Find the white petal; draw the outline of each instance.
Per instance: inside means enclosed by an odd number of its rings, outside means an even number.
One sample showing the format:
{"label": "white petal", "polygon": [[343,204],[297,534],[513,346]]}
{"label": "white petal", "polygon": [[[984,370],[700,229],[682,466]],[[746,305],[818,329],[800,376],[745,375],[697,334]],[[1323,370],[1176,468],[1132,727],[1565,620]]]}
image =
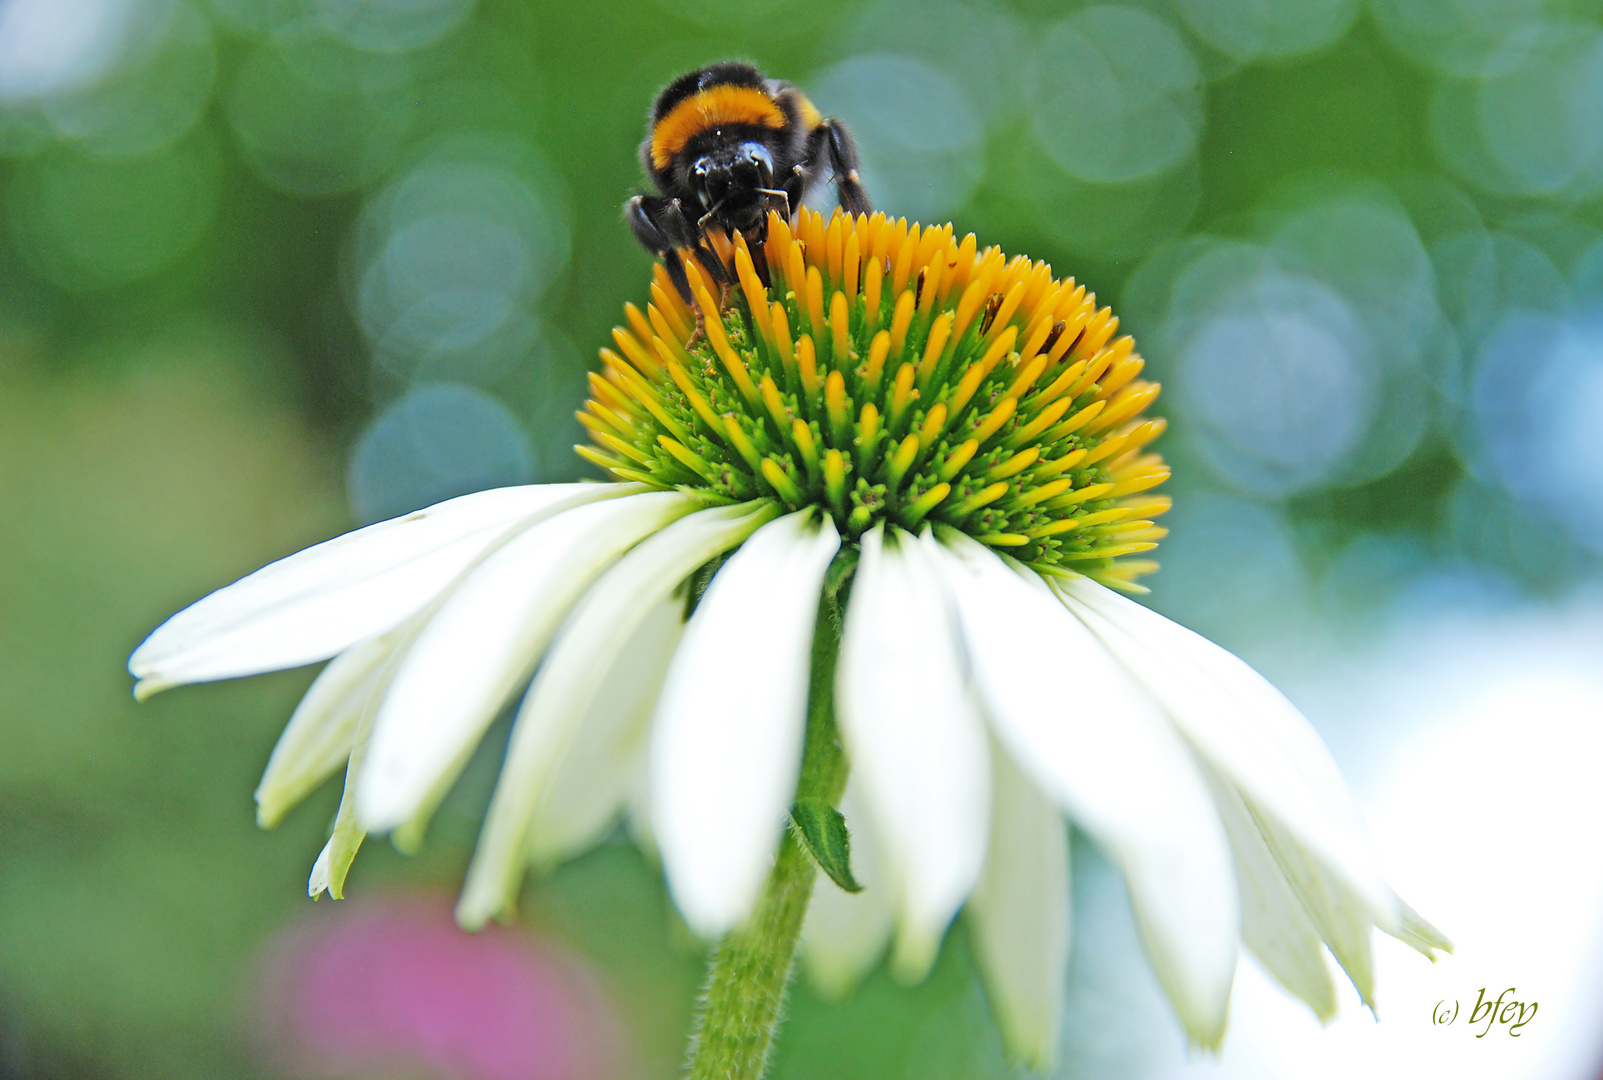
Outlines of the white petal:
{"label": "white petal", "polygon": [[1336,1012],[1335,992],[1320,935],[1296,891],[1290,886],[1239,794],[1224,781],[1211,778],[1217,806],[1231,841],[1242,899],[1244,944],[1285,989],[1308,1004],[1322,1021],[1328,1021]]}
{"label": "white petal", "polygon": [[[362,764],[373,729],[373,716],[377,711],[377,701],[371,707],[363,708],[356,716],[356,727],[345,769],[345,789],[340,794],[340,807],[333,817],[333,831],[317,856],[306,884],[306,895],[315,900],[325,892],[338,901],[345,899],[345,876],[368,833],[356,820],[356,801],[357,777],[361,776]],[[383,676],[394,668],[381,667],[380,682],[387,681]]]}
{"label": "white petal", "polygon": [[849,780],[839,808],[849,829],[851,870],[863,891],[853,894],[841,890],[827,875],[818,875],[801,934],[802,955],[809,983],[825,1000],[839,1000],[851,992],[882,958],[891,938],[895,914],[892,895],[883,870],[883,857],[863,809],[856,781]]}
{"label": "white petal", "polygon": [[818,528],[805,510],[769,523],[752,536],[717,573],[698,606],[669,672],[651,734],[652,822],[673,896],[692,928],[707,937],[718,937],[746,919],[766,880],[794,795],[803,752],[813,631],[825,572],[839,547],[838,533],[827,517]]}
{"label": "white petal", "polygon": [[1399,899],[1399,904],[1402,914],[1402,929],[1395,935],[1401,940],[1435,962],[1435,951],[1440,950],[1451,954],[1455,948],[1449,938],[1426,920],[1407,903]]}
{"label": "white petal", "polygon": [[615,655],[582,719],[576,725],[566,759],[552,776],[550,794],[540,802],[529,826],[527,859],[539,869],[549,869],[592,845],[603,836],[627,803],[646,757],[650,724],[668,667],[684,632],[684,597],[673,594],[650,608],[643,621]]}
{"label": "white petal", "polygon": [[888,874],[900,920],[893,972],[906,981],[921,978],[933,963],[944,931],[979,876],[988,833],[990,767],[984,729],[967,694],[961,656],[945,591],[916,539],[902,532],[895,548],[885,544],[881,526],[862,536],[860,558],[846,616],[836,685],[837,717],[875,833],[883,842]]}
{"label": "white petal", "polygon": [[977,962],[1009,1053],[1024,1060],[1033,1072],[1050,1072],[1056,1055],[1065,996],[1070,940],[1070,899],[1068,833],[1060,810],[1020,771],[1004,750],[992,747],[994,805],[986,865],[967,907]]}
{"label": "white petal", "polygon": [[660,862],[660,855],[650,817],[649,740],[643,740],[638,754],[632,763],[627,784],[625,825],[629,835],[636,845],[648,859]]}
{"label": "white petal", "polygon": [[[330,837],[316,859],[308,880],[308,896],[314,900],[326,891],[335,900],[343,899],[343,886],[350,867],[367,833],[357,823],[354,810],[354,774],[348,768],[346,786]],[[352,763],[359,766],[360,758],[353,753]]]}
{"label": "white petal", "polygon": [[1396,899],[1382,877],[1362,818],[1337,767],[1315,731],[1288,700],[1245,662],[1199,635],[1085,578],[1057,585],[1065,601],[1155,695],[1194,748],[1256,807],[1270,818],[1370,909],[1373,923],[1392,931],[1401,925]]}
{"label": "white petal", "polygon": [[394,673],[397,648],[417,630],[411,619],[398,628],[360,642],[338,655],[319,675],[300,702],[274,748],[255,794],[259,826],[270,828],[349,758],[363,712],[375,710]]}
{"label": "white petal", "polygon": [[982,545],[956,534],[930,547],[948,573],[981,696],[998,737],[1024,771],[1109,853],[1126,878],[1136,921],[1156,973],[1193,1040],[1215,1046],[1222,1035],[1239,942],[1240,912],[1228,841],[1196,762],[1162,713],[1083,624],[1072,617],[1032,571],[1015,572]]}
{"label": "white petal", "polygon": [[308,882],[308,894],[314,899],[326,891],[335,899],[342,899],[345,878],[366,834],[356,817],[361,773],[379,706],[409,648],[421,627],[421,619],[414,619],[383,639],[388,649],[343,703],[354,711],[355,723],[341,799],[330,838],[316,860]]}
{"label": "white petal", "polygon": [[555,630],[580,595],[605,568],[636,543],[694,508],[692,500],[674,492],[649,492],[571,509],[519,534],[492,554],[459,584],[430,619],[410,651],[378,715],[361,788],[360,817],[368,830],[387,830],[429,813],[466,761],[483,732],[509,697],[530,675]]}
{"label": "white petal", "polygon": [[513,728],[507,754],[457,909],[459,922],[472,928],[512,908],[529,852],[529,828],[553,793],[571,755],[579,726],[602,688],[602,681],[641,622],[699,566],[743,540],[775,512],[769,503],[754,509],[748,505],[700,511],[672,524],[640,544],[599,580],[571,615],[528,691]]}
{"label": "white petal", "polygon": [[1329,872],[1326,865],[1301,844],[1299,838],[1264,812],[1242,793],[1238,792],[1283,878],[1299,898],[1322,939],[1349,976],[1363,1001],[1373,1009],[1373,970],[1372,937],[1374,918],[1370,905],[1347,888],[1339,877]]}
{"label": "white petal", "polygon": [[135,691],[142,698],[173,685],[234,677],[299,666],[328,658],[361,640],[387,630],[423,606],[476,559],[511,532],[564,508],[637,490],[637,485],[557,484],[495,489],[468,495],[339,536],[271,564],[177,613],[155,630],[129,659],[129,670],[142,681]]}

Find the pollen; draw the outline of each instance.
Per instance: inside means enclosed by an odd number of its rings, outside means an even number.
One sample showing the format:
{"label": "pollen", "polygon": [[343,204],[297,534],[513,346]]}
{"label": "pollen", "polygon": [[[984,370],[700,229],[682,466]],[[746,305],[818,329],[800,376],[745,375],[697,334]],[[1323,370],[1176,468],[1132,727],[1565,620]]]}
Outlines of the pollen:
{"label": "pollen", "polygon": [[1126,590],[1157,564],[1143,557],[1166,532],[1153,521],[1170,503],[1154,492],[1170,471],[1149,445],[1164,432],[1164,420],[1145,416],[1160,387],[1140,377],[1143,360],[1111,311],[1072,279],[1055,279],[1049,265],[978,246],[974,236],[955,237],[953,228],[836,212],[830,219],[804,208],[793,225],[771,214],[767,242],[755,257],[742,236],[715,238],[734,286],[722,290],[692,258],[684,260],[695,304],[684,303],[658,263],[645,312],[628,304],[580,418],[595,441],[578,452],[619,479],[695,494],[712,503],[770,499],[790,510],[819,507],[849,541],[882,522],[915,530],[926,524],[955,529],[1043,572],[1083,574]]}

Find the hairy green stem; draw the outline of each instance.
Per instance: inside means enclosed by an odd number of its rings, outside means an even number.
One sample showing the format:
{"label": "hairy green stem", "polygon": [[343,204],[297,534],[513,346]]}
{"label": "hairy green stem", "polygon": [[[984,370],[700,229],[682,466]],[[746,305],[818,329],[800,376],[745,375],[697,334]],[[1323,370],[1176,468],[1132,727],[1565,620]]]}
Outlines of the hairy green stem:
{"label": "hairy green stem", "polygon": [[692,1045],[691,1080],[757,1080],[764,1075],[782,1011],[802,925],[817,872],[812,860],[792,833],[786,831],[772,874],[752,923],[720,944],[712,957],[708,981]]}
{"label": "hairy green stem", "polygon": [[[794,827],[785,829],[771,875],[750,922],[721,941],[711,957],[708,979],[691,1037],[690,1080],[759,1080],[765,1074],[795,962],[802,927],[818,869]],[[848,556],[833,567],[820,604],[812,651],[806,740],[797,797],[821,798],[836,806],[844,790],[848,770],[834,721],[832,692],[844,602],[843,590],[852,566]]]}

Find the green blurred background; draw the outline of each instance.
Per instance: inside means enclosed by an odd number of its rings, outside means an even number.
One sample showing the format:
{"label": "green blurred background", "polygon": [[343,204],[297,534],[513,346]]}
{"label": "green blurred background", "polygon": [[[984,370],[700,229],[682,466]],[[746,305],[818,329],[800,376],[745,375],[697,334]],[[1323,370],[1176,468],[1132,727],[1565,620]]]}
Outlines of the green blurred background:
{"label": "green blurred background", "polygon": [[[1041,0],[746,0],[563,3],[451,0],[0,0],[0,1077],[198,1077],[276,1075],[261,1041],[259,972],[276,934],[310,917],[302,886],[339,797],[329,786],[272,834],[255,830],[250,791],[310,672],[180,690],[136,707],[123,661],[144,634],[177,608],[271,559],[350,527],[484,486],[585,476],[572,451],[586,374],[626,300],[642,300],[649,261],[620,222],[619,205],[642,184],[636,149],[654,90],[693,65],[738,56],[801,85],[857,133],[876,205],[1050,261],[1114,305],[1162,381],[1177,504],[1152,602],[1275,669],[1274,641],[1361,639],[1394,605],[1565,598],[1596,580],[1603,518],[1603,41],[1597,4],[1503,0],[1155,0],[1103,7]],[[527,890],[525,927],[588,958],[621,1017],[634,1072],[673,1076],[702,964],[646,860],[619,839]],[[959,928],[928,984],[905,991],[880,974],[846,1003],[795,993],[777,1077],[1009,1076]],[[1077,943],[1064,1074],[1141,1075],[1145,1053],[1110,1048],[1131,1025],[1172,1051],[1180,1041],[1143,973],[1107,867],[1082,844],[1076,855]],[[371,843],[355,865],[351,896],[456,887],[499,751],[492,738],[417,858]]]}

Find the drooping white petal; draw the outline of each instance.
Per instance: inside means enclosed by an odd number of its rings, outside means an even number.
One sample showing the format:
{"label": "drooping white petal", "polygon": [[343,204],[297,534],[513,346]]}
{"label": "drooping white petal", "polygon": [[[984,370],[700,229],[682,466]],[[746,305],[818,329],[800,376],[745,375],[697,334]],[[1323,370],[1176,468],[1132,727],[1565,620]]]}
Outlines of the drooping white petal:
{"label": "drooping white petal", "polygon": [[458,920],[472,928],[512,908],[529,852],[530,827],[558,786],[556,781],[569,762],[580,725],[629,639],[656,605],[668,599],[691,572],[715,556],[739,544],[775,512],[772,504],[707,509],[679,520],[639,545],[599,580],[568,619],[527,694],[514,725],[505,760],[457,909]]}
{"label": "drooping white petal", "polygon": [[1049,1072],[1055,1059],[1065,998],[1071,915],[1068,834],[1061,812],[1017,767],[1004,750],[993,748],[993,806],[990,838],[984,870],[967,907],[978,966],[1009,1053],[1022,1059],[1035,1072]]}
{"label": "drooping white petal", "polygon": [[340,807],[333,817],[333,831],[317,856],[306,884],[306,895],[315,900],[325,892],[338,901],[345,899],[345,878],[368,831],[356,819],[357,788],[361,782],[362,766],[373,731],[373,716],[378,716],[378,704],[396,671],[396,649],[392,649],[373,670],[368,691],[356,706],[356,722],[348,760],[345,765],[345,789],[340,794]]}
{"label": "drooping white petal", "polygon": [[378,715],[361,783],[360,818],[368,830],[388,830],[426,815],[444,793],[503,704],[530,675],[555,630],[575,602],[602,571],[635,544],[695,508],[693,500],[674,492],[646,492],[570,509],[519,534],[493,553],[458,585],[428,622],[412,647]]}
{"label": "drooping white petal", "polygon": [[366,835],[355,823],[354,814],[341,818],[337,816],[333,833],[318,854],[308,878],[308,896],[315,900],[326,892],[335,900],[343,899],[343,885],[351,865]]}
{"label": "drooping white petal", "polygon": [[1300,900],[1318,933],[1349,977],[1364,1003],[1374,1009],[1372,934],[1374,919],[1370,905],[1345,886],[1343,879],[1333,873],[1300,842],[1300,838],[1254,804],[1250,798],[1237,790],[1283,878]]}
{"label": "drooping white petal", "polygon": [[1334,876],[1369,908],[1372,923],[1390,931],[1401,926],[1396,898],[1382,878],[1361,816],[1333,759],[1305,718],[1271,684],[1239,658],[1197,634],[1085,578],[1056,586],[1067,604],[1159,700],[1192,746],[1256,807],[1289,835],[1319,865],[1315,872]]}
{"label": "drooping white petal", "polygon": [[634,633],[616,653],[582,719],[576,723],[566,759],[550,779],[549,795],[540,801],[529,824],[527,860],[540,870],[550,869],[598,841],[626,805],[646,756],[650,723],[671,660],[684,632],[684,597],[673,594],[651,607]]}
{"label": "drooping white petal", "polygon": [[333,817],[333,831],[317,856],[306,885],[306,894],[315,900],[324,892],[338,901],[345,898],[345,879],[368,832],[356,818],[356,805],[361,791],[362,763],[372,742],[373,720],[409,650],[434,606],[430,606],[392,630],[363,644],[383,644],[383,654],[373,655],[364,676],[346,692],[338,707],[354,715],[354,730],[345,767],[345,789],[340,794],[340,807]]}
{"label": "drooping white petal", "polygon": [[275,746],[255,794],[258,824],[265,829],[275,826],[286,813],[349,758],[363,712],[374,712],[394,673],[396,650],[417,629],[412,619],[401,626],[358,643],[340,654],[321,672],[299,704]]}
{"label": "drooping white petal", "polygon": [[1106,850],[1126,878],[1136,922],[1156,974],[1193,1040],[1212,1047],[1221,1038],[1239,943],[1240,911],[1228,842],[1195,759],[1158,708],[1083,624],[1075,620],[1032,571],[1016,572],[979,543],[955,534],[928,545],[952,587],[980,695],[997,736],[1021,768]]}
{"label": "drooping white petal", "polygon": [[819,528],[805,510],[771,522],[754,534],[719,570],[701,600],[672,663],[651,732],[652,822],[671,890],[690,926],[707,937],[717,937],[745,920],[766,880],[796,787],[803,751],[813,633],[824,575],[839,546],[838,532],[826,517]]}
{"label": "drooping white petal", "polygon": [[355,802],[359,771],[371,729],[371,716],[358,734],[347,768],[346,783],[330,837],[316,859],[308,880],[308,895],[314,900],[326,891],[335,900],[343,899],[343,886],[350,867],[366,835],[356,819]]}
{"label": "drooping white petal", "polygon": [[836,683],[837,717],[873,829],[883,843],[888,881],[895,896],[899,927],[892,971],[905,980],[920,979],[933,963],[942,934],[978,879],[988,834],[990,771],[985,732],[967,692],[961,655],[945,590],[917,540],[904,532],[889,543],[878,526],[862,537],[860,558],[846,616]]}
{"label": "drooping white petal", "polygon": [[360,779],[379,705],[389,688],[407,650],[416,639],[423,620],[418,616],[381,638],[386,650],[370,665],[367,675],[344,696],[341,706],[354,714],[355,723],[345,776],[345,781],[331,836],[315,861],[308,883],[308,895],[314,899],[326,891],[335,899],[342,899],[344,880],[366,834],[357,818]]}
{"label": "drooping white petal", "polygon": [[638,485],[557,484],[501,488],[467,495],[339,536],[273,563],[189,606],[160,625],[131,656],[128,669],[141,681],[135,692],[142,698],[177,684],[229,678],[294,667],[327,659],[363,639],[384,632],[423,606],[470,564],[510,533],[565,508],[638,490]]}
{"label": "drooping white petal", "polygon": [[809,983],[818,994],[828,1000],[840,1000],[853,990],[881,959],[891,939],[895,915],[893,898],[883,867],[883,857],[859,798],[858,784],[850,779],[839,807],[849,831],[851,872],[863,891],[853,894],[841,890],[827,875],[819,874],[801,933],[802,957]]}
{"label": "drooping white petal", "polygon": [[1398,898],[1402,914],[1402,928],[1396,935],[1398,939],[1411,946],[1434,962],[1437,949],[1451,954],[1455,950],[1452,941],[1405,902]]}
{"label": "drooping white petal", "polygon": [[649,747],[647,740],[643,740],[640,750],[632,764],[627,785],[625,826],[631,839],[648,859],[660,861],[660,855],[650,817],[651,794],[650,789]]}
{"label": "drooping white petal", "polygon": [[1209,777],[1220,815],[1230,838],[1242,901],[1242,937],[1245,945],[1284,988],[1307,1004],[1323,1022],[1335,1015],[1336,997],[1319,932],[1273,855],[1238,792],[1217,777]]}

